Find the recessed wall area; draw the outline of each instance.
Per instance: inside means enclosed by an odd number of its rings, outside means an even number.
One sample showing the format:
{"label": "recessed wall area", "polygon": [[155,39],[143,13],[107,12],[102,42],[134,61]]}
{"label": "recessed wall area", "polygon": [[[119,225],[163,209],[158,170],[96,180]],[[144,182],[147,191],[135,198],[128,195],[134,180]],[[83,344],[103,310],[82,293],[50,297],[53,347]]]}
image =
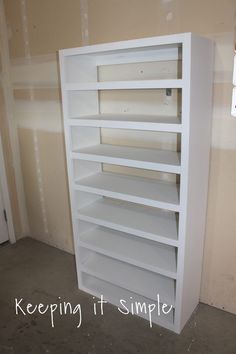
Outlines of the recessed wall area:
{"label": "recessed wall area", "polygon": [[[236,175],[236,121],[230,116],[235,18],[235,1],[207,0],[192,1],[184,0],[169,1],[155,0],[122,1],[108,0],[87,0],[88,10],[87,42],[94,44],[184,32],[192,32],[215,40],[214,83],[211,159],[208,198],[208,205],[201,297],[202,302],[236,313],[236,304],[235,300],[236,284],[235,276],[236,262],[234,251],[236,247],[235,235],[236,225],[235,205]],[[57,50],[85,44],[84,28],[82,22],[80,2],[76,0],[25,1],[27,22],[28,40],[25,38],[20,1],[4,0],[8,30],[12,82],[14,97],[14,120],[16,124],[19,138],[22,170],[29,225],[30,236],[72,253],[73,248],[67,180],[58,70]],[[175,115],[181,118],[181,92],[177,89],[172,91],[170,96],[165,90],[155,90],[149,89],[148,96],[144,90],[132,90],[127,94],[127,90],[100,90],[99,105],[99,114],[134,114],[148,112],[153,117],[156,108],[167,116]],[[100,83],[127,78],[149,79],[150,71],[156,68],[171,78],[181,78],[181,53],[178,47],[177,57],[153,63],[147,61],[134,63],[131,69],[129,63],[117,64],[117,71],[112,71],[107,57],[107,62],[99,65],[94,75],[98,75]],[[71,91],[69,97],[72,118],[88,114],[97,114],[96,91]],[[112,128],[102,128],[101,142],[109,144],[127,143],[127,131],[119,130],[119,141],[115,139]],[[133,130],[131,134],[134,145],[137,140],[148,143],[150,149],[156,140],[156,135],[146,132]],[[140,175],[136,167],[128,171],[126,166],[103,164],[103,171]],[[15,208],[15,225],[19,238],[22,234],[15,190],[12,197],[13,210]],[[99,290],[99,283],[96,278],[83,273],[84,280]],[[179,144],[176,138],[164,133],[168,149]],[[150,170],[142,177],[157,178],[161,177]],[[162,177],[168,181],[176,180],[176,174]],[[96,167],[93,163],[85,168],[96,172]],[[74,79],[72,71],[67,74],[72,84]],[[11,159],[10,154],[7,158],[11,172]],[[88,109],[86,104],[88,100],[93,103]]]}

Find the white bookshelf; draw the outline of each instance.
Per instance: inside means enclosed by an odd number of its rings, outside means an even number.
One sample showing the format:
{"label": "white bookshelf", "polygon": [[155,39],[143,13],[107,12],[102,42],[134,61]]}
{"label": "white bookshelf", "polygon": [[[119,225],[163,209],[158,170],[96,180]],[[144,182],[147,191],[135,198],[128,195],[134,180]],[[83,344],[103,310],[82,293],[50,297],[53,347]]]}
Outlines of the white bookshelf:
{"label": "white bookshelf", "polygon": [[[116,306],[120,306],[120,299],[126,299],[130,306],[133,300],[148,304],[157,303],[158,294],[162,303],[173,307],[169,314],[153,314],[152,321],[179,334],[199,302],[207,196],[211,126],[212,68],[213,60],[213,44],[207,39],[198,37],[190,33],[180,34],[60,50],[60,67],[66,150],[75,250],[79,288],[97,297],[104,295],[105,299]],[[138,313],[142,317],[148,319],[147,313]]]}

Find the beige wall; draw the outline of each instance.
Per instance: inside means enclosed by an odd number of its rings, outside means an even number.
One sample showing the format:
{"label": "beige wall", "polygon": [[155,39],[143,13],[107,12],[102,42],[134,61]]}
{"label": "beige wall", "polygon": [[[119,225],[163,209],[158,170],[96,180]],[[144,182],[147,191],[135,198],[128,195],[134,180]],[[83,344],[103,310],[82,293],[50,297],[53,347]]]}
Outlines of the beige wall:
{"label": "beige wall", "polygon": [[[232,67],[233,59],[233,45],[236,3],[232,0],[88,0],[88,31],[90,44],[96,43],[189,31],[212,38],[216,43],[216,51],[214,73],[214,88],[212,146],[207,222],[201,297],[202,301],[227,310],[236,313],[236,259],[235,255],[236,243],[235,231],[236,227],[236,120],[230,117]],[[69,215],[69,208],[66,177],[57,70],[55,51],[60,48],[82,45],[81,23],[86,24],[81,18],[80,1],[46,0],[25,0],[29,47],[23,34],[22,11],[19,0],[6,0],[5,4],[10,36],[10,51],[12,59],[12,78],[15,89],[15,117],[18,123],[26,197],[32,237],[36,238],[69,251],[73,251]],[[27,50],[32,55],[30,63],[18,58],[25,56]]]}
{"label": "beige wall", "polygon": [[232,32],[235,19],[235,1],[233,0],[169,0],[88,0],[89,8],[89,31],[90,43],[106,42],[127,39],[182,32],[192,32],[202,34],[208,34]]}
{"label": "beige wall", "polygon": [[73,252],[73,247],[66,169],[60,100],[57,58],[56,52],[61,48],[81,45],[80,2],[76,0],[71,0],[67,3],[63,0],[28,0],[24,1],[12,0],[4,1],[9,40],[9,48],[12,65],[11,70],[15,101],[14,114],[18,129],[25,194],[29,222],[30,236],[70,252]]}
{"label": "beige wall", "polygon": [[23,0],[26,6],[22,6],[22,1],[18,0],[4,0],[5,5],[6,19],[9,26],[9,33],[10,39],[9,43],[10,47],[10,54],[12,58],[21,57],[25,57],[24,24],[26,24],[28,32],[28,36],[30,51],[31,55],[49,54],[54,53],[58,50],[64,47],[69,47],[78,46],[81,42],[80,19],[80,1],[76,0],[71,0],[67,1],[63,0]]}

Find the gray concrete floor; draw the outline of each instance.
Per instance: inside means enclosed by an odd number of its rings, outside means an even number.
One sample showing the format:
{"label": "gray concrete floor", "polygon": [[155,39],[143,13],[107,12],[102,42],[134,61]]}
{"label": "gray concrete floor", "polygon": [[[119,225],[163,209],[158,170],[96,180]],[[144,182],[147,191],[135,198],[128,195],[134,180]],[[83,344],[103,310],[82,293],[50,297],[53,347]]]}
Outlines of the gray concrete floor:
{"label": "gray concrete floor", "polygon": [[[0,354],[35,354],[42,353],[69,354],[82,353],[99,354],[114,353],[118,354],[129,353],[158,354],[193,353],[236,354],[236,316],[230,314],[201,303],[180,336],[155,325],[150,330],[148,322],[132,315],[126,316],[121,315],[116,308],[108,304],[104,308],[104,316],[95,316],[92,312],[93,298],[85,293],[78,291],[77,286],[74,259],[71,255],[26,237],[14,245],[7,244],[0,246]],[[22,306],[24,310],[27,303],[37,304],[41,303],[48,304],[60,301],[69,301],[73,304],[80,303],[82,308],[82,327],[77,328],[78,317],[71,315],[64,316],[56,315],[54,328],[51,327],[49,315],[42,315],[35,313],[31,315],[15,315],[15,299],[23,298]]]}

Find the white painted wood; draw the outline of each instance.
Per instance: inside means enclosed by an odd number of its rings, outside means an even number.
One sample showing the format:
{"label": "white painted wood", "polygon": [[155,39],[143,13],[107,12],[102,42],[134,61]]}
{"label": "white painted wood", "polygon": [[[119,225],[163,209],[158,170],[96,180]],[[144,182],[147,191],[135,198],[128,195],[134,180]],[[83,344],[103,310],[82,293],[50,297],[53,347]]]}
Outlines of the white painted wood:
{"label": "white painted wood", "polygon": [[88,161],[74,160],[73,163],[74,176],[76,176],[77,177],[73,177],[73,181],[75,181],[75,178],[82,179],[93,175],[101,172],[102,170],[101,164]]}
{"label": "white painted wood", "polygon": [[179,46],[184,41],[190,37],[191,33],[183,33],[179,34],[175,34],[163,36],[148,37],[148,38],[130,40],[93,45],[75,48],[72,48],[60,50],[61,55],[65,57],[72,55],[97,54],[97,53],[105,55],[110,54],[114,51],[114,53],[118,53],[120,51],[124,50],[131,51],[137,48],[140,50],[147,51],[151,50],[156,47],[157,48],[162,48],[167,46],[176,44]]}
{"label": "white painted wood", "polygon": [[[122,296],[152,300],[159,291],[164,295],[163,301],[172,301],[175,305],[175,309],[168,318],[158,318],[156,322],[179,334],[199,301],[200,282],[206,209],[209,158],[212,79],[212,44],[209,40],[195,36],[189,33],[170,35],[68,49],[60,51],[63,106],[70,191],[79,287],[83,290],[98,297],[102,294],[116,306]],[[139,130],[139,138],[142,130],[181,133],[177,151],[167,151],[137,147],[102,144],[98,133],[104,128],[119,129]],[[149,179],[101,171],[103,163],[176,174],[180,175],[180,189],[175,185]],[[178,60],[179,71],[174,72],[174,65],[172,61],[173,76],[164,77],[156,72],[150,80],[151,64],[145,71],[145,75],[141,75],[140,68],[148,65],[148,61],[160,69],[162,65],[154,63],[161,60]],[[171,105],[164,93],[166,88],[178,89],[173,91]],[[111,74],[112,64],[117,71],[117,64],[125,64],[115,76]],[[147,93],[158,92],[158,99],[154,104]],[[131,76],[124,75],[129,71],[128,64],[135,64]],[[123,96],[115,95],[115,90],[123,90]],[[141,102],[133,102],[141,97]],[[140,91],[142,95],[132,94]],[[131,112],[140,114],[126,114]],[[68,75],[64,75],[65,69]],[[182,91],[182,102],[180,97]]]}
{"label": "white painted wood", "polygon": [[[96,91],[72,91],[70,92],[69,92],[67,97],[68,103],[68,109],[66,117],[67,117],[68,114],[68,118],[72,116],[79,115],[93,115],[98,114],[99,110],[98,103],[98,92]],[[65,118],[65,124],[67,123],[67,119]]]}
{"label": "white painted wood", "polygon": [[179,199],[178,184],[160,181],[150,180],[150,179],[103,172],[76,181],[75,185],[75,189],[86,192],[93,193],[111,198],[115,198],[139,204],[175,211],[179,211]]}
{"label": "white painted wood", "polygon": [[175,302],[175,281],[172,279],[131,265],[127,263],[121,262],[94,252],[90,252],[89,254],[84,254],[85,259],[81,261],[81,271],[104,280],[115,284],[121,287],[129,290],[155,301],[158,293],[163,302],[174,306]]}
{"label": "white painted wood", "polygon": [[[157,300],[156,302],[149,299],[140,295],[118,286],[104,281],[100,279],[93,277],[87,274],[83,273],[82,280],[81,289],[97,297],[97,298],[101,298],[101,294],[105,296],[105,300],[113,304],[118,308],[119,307],[122,309],[120,302],[121,299],[125,299],[127,307],[131,310],[131,303],[134,303],[136,301],[141,303],[145,303],[147,306],[154,303],[157,305]],[[162,311],[160,312],[160,316],[155,312],[152,317],[152,322],[167,328],[173,331],[174,329],[173,323],[174,319],[174,312],[173,310],[168,314],[164,316]],[[145,318],[143,319],[149,320],[148,316],[144,312],[140,313],[139,312],[139,316]]]}
{"label": "white painted wood", "polygon": [[71,126],[85,126],[89,127],[110,128],[128,129],[143,130],[147,130],[165,132],[171,132],[180,133],[182,129],[180,118],[176,117],[164,116],[160,117],[158,116],[132,115],[104,114],[98,115],[92,115],[76,117],[72,117],[67,123]]}
{"label": "white painted wood", "polygon": [[123,90],[130,89],[154,89],[177,88],[182,88],[182,79],[177,79],[169,80],[165,80],[143,80],[125,81],[95,82],[73,83],[69,83],[65,85],[66,91],[71,91],[102,90],[120,90],[125,89]]}
{"label": "white painted wood", "polygon": [[77,205],[76,203],[77,208],[80,207],[78,208],[84,209],[85,207],[89,207],[89,206],[94,204],[95,202],[99,202],[102,198],[102,197],[98,195],[93,193],[89,193],[81,192],[80,191],[76,193],[76,199]]}
{"label": "white painted wood", "polygon": [[81,127],[81,129],[74,131],[76,130],[71,129],[71,146],[72,150],[75,147],[80,149],[89,148],[95,144],[99,144],[100,142],[100,130],[99,128],[89,127]]}
{"label": "white painted wood", "polygon": [[66,82],[74,83],[77,82],[83,83],[86,82],[93,82],[97,75],[97,69],[95,63],[95,59],[90,56],[84,56],[79,58],[74,56],[71,57],[67,57],[65,61],[69,61],[69,63],[65,65],[66,73],[65,71],[66,78]]}
{"label": "white painted wood", "polygon": [[119,232],[103,227],[97,227],[81,234],[79,244],[81,246],[105,255],[137,266],[151,271],[156,272],[171,278],[176,278],[176,270],[177,266],[176,261],[177,254],[176,248],[166,245],[144,239],[139,237],[135,237],[129,234]]}
{"label": "white painted wood", "polygon": [[141,168],[155,170],[172,173],[181,173],[180,162],[180,154],[176,152],[170,151],[150,149],[146,149],[122,146],[109,145],[105,144],[101,144],[82,149],[74,150],[71,154],[71,158],[104,163],[120,165],[124,166]]}
{"label": "white painted wood", "polygon": [[178,257],[179,269],[176,297],[178,304],[178,309],[176,313],[176,331],[180,332],[199,302],[204,241],[208,183],[209,161],[211,134],[212,86],[213,76],[213,44],[210,40],[191,35],[189,41],[185,43],[183,51],[186,62],[184,62],[185,72],[184,71],[185,88],[183,94],[184,103],[183,118],[184,132],[182,136],[182,160],[183,166],[180,199],[182,210],[180,214],[179,235],[182,246]]}
{"label": "white painted wood", "polygon": [[176,213],[172,212],[163,211],[136,205],[131,203],[117,202],[105,198],[89,205],[88,207],[79,209],[78,214],[78,219],[94,223],[98,225],[111,228],[119,231],[128,233],[170,245],[178,246],[177,227]]}
{"label": "white painted wood", "polygon": [[[66,157],[68,174],[70,202],[71,206],[72,222],[73,235],[78,235],[78,225],[76,217],[77,203],[76,196],[74,192],[73,184],[74,180],[74,165],[71,160],[70,156],[70,152],[72,148],[71,130],[67,123],[68,116],[71,111],[71,102],[70,98],[72,98],[65,93],[66,71],[65,57],[59,52],[60,70],[61,83],[62,93],[62,103],[64,128],[66,148]],[[98,92],[90,92],[86,97],[85,101],[88,102],[89,97],[91,104],[87,106],[83,105],[82,114],[99,114],[98,97]],[[80,267],[79,269],[80,250],[77,244],[78,241],[76,237],[74,237],[74,244],[77,251],[75,254],[76,262],[77,275],[78,279],[78,284],[82,283],[81,276]],[[76,95],[77,104],[82,104],[84,101],[83,93],[82,95]],[[82,197],[81,200],[82,205],[86,204],[87,198]],[[93,71],[93,80],[96,80],[97,76],[95,71]],[[82,177],[86,172],[86,168],[82,173]],[[96,171],[101,169],[101,166],[98,167],[100,168],[96,167]],[[96,143],[100,143],[97,140]]]}

